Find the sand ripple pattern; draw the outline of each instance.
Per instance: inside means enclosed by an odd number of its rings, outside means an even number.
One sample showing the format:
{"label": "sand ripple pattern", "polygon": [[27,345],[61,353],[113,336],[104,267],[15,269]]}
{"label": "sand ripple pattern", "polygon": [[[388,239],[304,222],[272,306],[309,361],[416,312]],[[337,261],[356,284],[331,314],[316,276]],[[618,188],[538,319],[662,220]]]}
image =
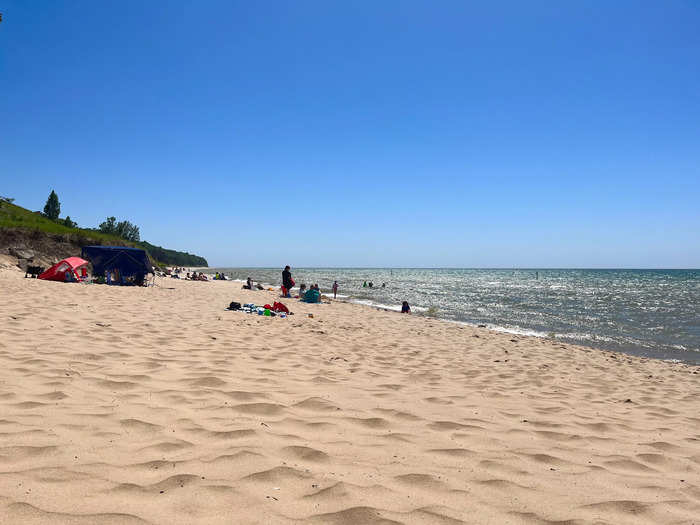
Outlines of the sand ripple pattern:
{"label": "sand ripple pattern", "polygon": [[272,303],[273,293],[240,291],[240,285],[223,282],[198,283],[163,280],[153,289],[125,289],[40,282],[3,269],[0,280],[0,523],[131,524],[253,523],[390,524],[401,523],[628,524],[697,523],[700,512],[700,424],[697,369],[577,347],[547,340],[519,337],[346,304],[291,305],[296,314],[284,321],[223,311],[229,301]]}

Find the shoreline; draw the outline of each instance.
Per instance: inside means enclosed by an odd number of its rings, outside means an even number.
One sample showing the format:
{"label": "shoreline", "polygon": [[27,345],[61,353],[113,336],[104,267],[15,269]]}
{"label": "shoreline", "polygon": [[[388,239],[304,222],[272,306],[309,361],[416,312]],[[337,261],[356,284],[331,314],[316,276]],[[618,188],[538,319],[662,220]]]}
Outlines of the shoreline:
{"label": "shoreline", "polygon": [[[486,330],[490,332],[502,334],[514,337],[531,338],[538,340],[543,340],[566,345],[573,346],[596,351],[612,353],[643,360],[651,360],[663,362],[670,364],[681,364],[690,367],[700,367],[700,363],[693,362],[677,359],[672,359],[650,356],[644,356],[622,350],[606,348],[592,344],[572,342],[563,338],[551,337],[544,334],[539,335],[532,333],[534,330],[518,330],[490,325],[483,326],[477,323],[447,319],[436,316],[424,315],[420,313],[416,316],[467,327],[477,330]],[[381,311],[400,313],[399,308],[394,309],[383,306],[379,306],[372,304],[367,304],[351,299],[332,299],[330,300],[337,301]]]}
{"label": "shoreline", "polygon": [[[534,329],[501,327],[488,322],[483,323],[444,318],[437,315],[425,315],[429,308],[421,307],[412,307],[415,315],[431,318],[474,328],[484,328],[494,332],[507,334],[520,337],[532,337],[570,345],[576,345],[601,351],[617,353],[625,355],[657,360],[672,363],[679,363],[700,368],[700,356],[694,361],[688,358],[684,359],[651,355],[645,356],[640,354],[637,346],[631,345],[621,349],[619,344],[608,346],[599,342],[599,336],[592,334],[583,334],[589,337],[575,338],[559,334],[553,337],[548,334]],[[334,300],[367,307],[378,310],[400,312],[400,306],[393,306],[359,298],[343,293],[342,297]],[[265,289],[272,288],[279,289],[279,285],[261,282]],[[229,279],[233,282],[245,283],[242,279]],[[328,297],[333,292],[327,291],[321,293]],[[198,271],[202,271],[206,274],[206,268],[194,268]],[[187,271],[193,270],[187,267]],[[684,351],[687,349],[678,349]]]}
{"label": "shoreline", "polygon": [[531,523],[560,521],[629,524],[692,523],[700,513],[700,420],[696,414],[700,375],[695,367],[525,336],[514,336],[417,315],[407,316],[339,301],[324,304],[288,303],[295,315],[280,319],[224,310],[230,301],[264,303],[278,298],[275,292],[240,290],[235,281],[194,282],[167,278],[148,288],[69,284],[33,280],[0,269],[0,284],[8,299],[0,305],[0,451],[4,463],[0,484],[0,522],[196,523]]}

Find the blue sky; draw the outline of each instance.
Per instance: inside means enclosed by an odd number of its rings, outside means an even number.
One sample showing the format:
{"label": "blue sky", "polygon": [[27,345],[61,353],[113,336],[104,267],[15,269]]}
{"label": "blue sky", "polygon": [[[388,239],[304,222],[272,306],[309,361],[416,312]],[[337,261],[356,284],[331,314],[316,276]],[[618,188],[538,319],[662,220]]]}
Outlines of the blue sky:
{"label": "blue sky", "polygon": [[694,1],[636,2],[390,2],[274,1],[270,2],[0,1],[0,97],[0,192],[26,207],[41,210],[51,189],[56,189],[65,213],[84,226],[95,226],[109,215],[135,222],[148,242],[204,255],[212,265],[279,266],[652,267],[700,267],[700,4]]}

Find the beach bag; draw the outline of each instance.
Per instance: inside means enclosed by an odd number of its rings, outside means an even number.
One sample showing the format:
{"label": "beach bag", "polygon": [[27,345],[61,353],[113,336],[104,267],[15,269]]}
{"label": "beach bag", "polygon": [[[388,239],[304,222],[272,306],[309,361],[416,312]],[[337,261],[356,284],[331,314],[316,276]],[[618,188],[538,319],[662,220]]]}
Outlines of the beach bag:
{"label": "beach bag", "polygon": [[234,310],[232,311],[240,310],[241,308],[241,304],[237,302],[231,302],[228,308],[228,310]]}

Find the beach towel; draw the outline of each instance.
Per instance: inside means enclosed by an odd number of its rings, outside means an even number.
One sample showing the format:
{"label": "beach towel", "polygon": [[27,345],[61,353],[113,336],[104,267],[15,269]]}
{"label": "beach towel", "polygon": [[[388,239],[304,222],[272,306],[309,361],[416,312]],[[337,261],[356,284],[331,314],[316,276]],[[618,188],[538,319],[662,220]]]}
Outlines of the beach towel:
{"label": "beach towel", "polygon": [[278,302],[274,302],[272,309],[275,312],[280,312],[289,313],[289,311],[287,307],[283,304]]}

